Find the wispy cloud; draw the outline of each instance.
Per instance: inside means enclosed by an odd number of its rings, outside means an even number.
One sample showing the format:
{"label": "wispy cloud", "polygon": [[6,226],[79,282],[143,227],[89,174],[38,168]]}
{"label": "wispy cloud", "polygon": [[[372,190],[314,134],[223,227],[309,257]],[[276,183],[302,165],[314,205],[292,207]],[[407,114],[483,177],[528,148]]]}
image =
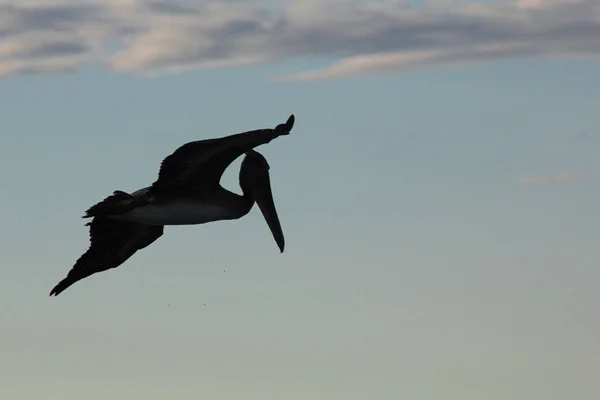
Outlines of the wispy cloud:
{"label": "wispy cloud", "polygon": [[24,73],[49,73],[80,68],[90,65],[101,65],[112,70],[149,76],[195,69],[225,67],[265,63],[301,58],[320,58],[333,61],[329,66],[276,78],[294,80],[331,78],[363,74],[383,73],[409,68],[479,62],[502,58],[528,57],[549,58],[597,58],[600,54],[600,1],[593,0],[496,0],[485,3],[463,0],[430,0],[412,7],[402,0],[284,0],[276,2],[221,0],[76,0],[35,2],[0,3],[0,75]]}
{"label": "wispy cloud", "polygon": [[600,174],[591,174],[585,175],[581,174],[562,173],[558,174],[542,176],[534,176],[522,177],[517,181],[522,184],[545,183],[572,182],[575,181],[595,181],[600,180]]}

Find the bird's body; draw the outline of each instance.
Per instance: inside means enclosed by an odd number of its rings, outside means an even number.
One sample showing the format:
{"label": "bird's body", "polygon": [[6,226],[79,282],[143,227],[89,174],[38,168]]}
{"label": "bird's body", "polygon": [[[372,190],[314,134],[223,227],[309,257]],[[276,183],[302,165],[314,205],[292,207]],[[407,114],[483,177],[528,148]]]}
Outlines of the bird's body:
{"label": "bird's body", "polygon": [[[124,213],[113,215],[110,218],[150,225],[193,225],[222,220],[228,220],[240,218],[249,212],[252,206],[253,201],[220,187],[206,193],[200,193],[195,196],[177,197],[161,202],[152,197],[143,200],[145,204],[134,207]],[[140,194],[139,198],[148,194]],[[131,196],[136,197],[134,192]]]}
{"label": "bird's body", "polygon": [[[281,251],[284,249],[284,237],[274,203],[270,185],[269,166],[265,158],[252,149],[266,143],[279,136],[289,134],[294,124],[294,117],[292,114],[285,124],[280,124],[274,129],[260,129],[220,138],[185,143],[162,161],[158,179],[150,186],[129,194],[119,190],[88,209],[83,217],[93,219],[85,225],[90,226],[90,247],[77,261],[66,277],[53,288],[49,295],[57,295],[76,282],[95,273],[118,267],[140,249],[147,247],[161,236],[166,225],[193,225],[222,220],[238,219],[249,213],[255,203],[258,205]],[[240,169],[239,181],[243,194],[239,195],[229,191],[219,184],[224,170],[238,157],[246,153]]]}
{"label": "bird's body", "polygon": [[138,223],[150,225],[189,225],[202,224],[214,221],[239,218],[241,215],[218,204],[207,202],[202,202],[187,200],[178,200],[165,204],[150,204],[137,207],[126,213],[112,217],[114,219],[118,219]]}

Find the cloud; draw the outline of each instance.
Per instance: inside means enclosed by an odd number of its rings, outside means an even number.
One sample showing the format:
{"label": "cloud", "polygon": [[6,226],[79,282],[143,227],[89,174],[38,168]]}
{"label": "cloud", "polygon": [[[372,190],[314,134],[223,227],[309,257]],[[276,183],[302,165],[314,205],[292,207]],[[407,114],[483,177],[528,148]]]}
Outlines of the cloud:
{"label": "cloud", "polygon": [[0,75],[67,71],[97,64],[114,71],[151,76],[197,69],[241,66],[299,59],[319,59],[332,62],[327,67],[273,78],[288,80],[315,80],[357,75],[386,73],[408,68],[461,64],[511,58],[597,58],[600,54],[600,2],[595,0],[492,0],[486,3],[464,0],[430,0],[418,5],[396,0],[284,0],[280,1],[190,0],[76,0],[0,3]]}
{"label": "cloud", "polygon": [[593,181],[600,180],[600,174],[590,175],[582,175],[567,173],[562,173],[558,174],[543,176],[531,176],[521,178],[517,181],[522,184],[545,183],[572,182],[575,181]]}

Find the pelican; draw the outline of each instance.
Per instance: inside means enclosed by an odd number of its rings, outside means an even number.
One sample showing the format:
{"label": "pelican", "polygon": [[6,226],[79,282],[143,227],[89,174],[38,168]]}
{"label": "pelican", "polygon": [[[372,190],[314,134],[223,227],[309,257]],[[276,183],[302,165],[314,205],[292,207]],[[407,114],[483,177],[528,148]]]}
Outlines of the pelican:
{"label": "pelican", "polygon": [[[191,225],[223,220],[239,219],[249,213],[255,202],[261,211],[281,252],[284,252],[284,236],[275,206],[271,189],[269,173],[270,166],[264,157],[253,149],[280,136],[289,134],[295,121],[293,113],[285,123],[277,125],[274,129],[257,129],[220,138],[195,141],[183,144],[161,162],[157,180],[151,186],[140,189],[130,194],[119,190],[87,210],[83,218],[93,218],[84,225],[89,226],[90,244],[88,249],[76,262],[65,278],[51,290],[50,296],[59,294],[76,282],[93,274],[118,267],[138,251],[148,246],[162,236],[165,225]],[[226,168],[241,154],[245,154],[239,173],[239,184],[243,195],[231,192],[220,185],[220,180]]]}

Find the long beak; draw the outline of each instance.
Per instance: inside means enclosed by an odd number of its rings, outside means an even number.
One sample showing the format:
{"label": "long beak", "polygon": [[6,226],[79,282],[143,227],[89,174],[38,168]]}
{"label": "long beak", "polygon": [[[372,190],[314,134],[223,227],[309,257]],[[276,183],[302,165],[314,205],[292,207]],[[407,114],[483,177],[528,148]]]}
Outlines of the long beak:
{"label": "long beak", "polygon": [[263,215],[282,254],[283,253],[285,244],[285,239],[275,206],[272,193],[270,181],[270,176],[268,170],[261,171],[254,187],[255,191],[255,200]]}

